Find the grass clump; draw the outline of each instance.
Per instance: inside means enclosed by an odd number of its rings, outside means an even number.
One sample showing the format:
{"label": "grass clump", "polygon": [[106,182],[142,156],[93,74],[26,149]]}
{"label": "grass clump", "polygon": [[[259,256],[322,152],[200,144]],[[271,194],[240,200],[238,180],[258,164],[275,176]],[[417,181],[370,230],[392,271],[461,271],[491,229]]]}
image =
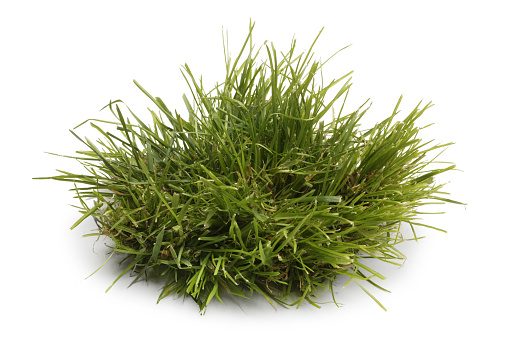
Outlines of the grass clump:
{"label": "grass clump", "polygon": [[[328,124],[322,120],[338,99],[346,97],[350,87],[350,73],[324,86],[317,86],[315,79],[323,64],[313,59],[312,46],[307,53],[295,54],[295,39],[287,53],[278,53],[272,45],[265,45],[267,61],[257,62],[258,52],[252,47],[252,24],[249,34],[237,58],[232,60],[225,45],[226,73],[224,81],[207,93],[186,64],[182,70],[191,91],[193,104],[184,96],[189,116],[187,120],[170,110],[160,98],[152,96],[136,82],[139,89],[153,101],[159,111],[149,110],[152,120],[149,126],[117,99],[106,106],[115,117],[115,121],[95,120],[87,121],[103,136],[95,143],[70,131],[89,148],[74,157],[84,166],[86,174],[76,174],[64,171],[50,179],[73,182],[83,215],[72,228],[91,215],[96,219],[100,230],[87,236],[106,236],[114,241],[113,253],[125,254],[128,265],[118,278],[129,272],[135,273],[136,280],[157,274],[166,280],[158,301],[171,294],[189,296],[204,310],[212,299],[220,300],[223,293],[247,297],[247,292],[260,294],[272,304],[300,305],[304,300],[317,307],[313,294],[317,288],[328,286],[334,296],[332,283],[338,275],[345,275],[372,296],[360,283],[365,281],[379,287],[372,279],[385,279],[382,275],[363,263],[363,259],[371,258],[398,265],[405,258],[395,247],[402,239],[399,225],[426,226],[417,220],[419,206],[436,202],[455,202],[440,196],[442,185],[434,184],[434,176],[452,169],[455,165],[436,167],[427,155],[450,144],[423,143],[418,136],[416,121],[431,104],[419,105],[403,120],[395,122],[401,97],[391,116],[367,130],[358,130],[360,118],[369,110],[365,105],[350,114],[342,114],[344,104]],[[332,88],[337,93],[328,100],[325,96]],[[296,301],[288,304],[285,300],[293,295]]]}

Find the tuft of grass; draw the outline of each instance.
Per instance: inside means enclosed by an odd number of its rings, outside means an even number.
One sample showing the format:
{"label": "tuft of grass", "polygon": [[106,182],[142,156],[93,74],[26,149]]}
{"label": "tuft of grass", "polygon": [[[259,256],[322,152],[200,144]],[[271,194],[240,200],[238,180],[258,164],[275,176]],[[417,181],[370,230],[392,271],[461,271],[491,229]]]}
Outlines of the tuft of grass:
{"label": "tuft of grass", "polygon": [[[73,156],[84,168],[84,175],[58,170],[59,175],[44,178],[75,183],[73,190],[81,205],[81,216],[71,229],[92,215],[100,229],[86,236],[105,236],[114,241],[113,253],[125,255],[128,265],[114,282],[129,272],[135,273],[135,281],[155,275],[163,276],[165,283],[157,302],[172,294],[189,296],[204,310],[213,299],[220,301],[223,294],[227,293],[242,297],[259,294],[272,304],[299,306],[305,301],[319,308],[313,294],[319,287],[328,287],[334,297],[333,282],[338,275],[347,276],[384,308],[359,282],[367,282],[382,289],[374,280],[386,278],[363,263],[363,259],[372,258],[399,266],[405,257],[395,246],[403,241],[399,225],[430,227],[418,221],[419,208],[426,204],[456,202],[443,197],[442,184],[434,183],[434,176],[454,169],[454,165],[439,166],[429,155],[449,145],[421,141],[416,121],[432,104],[418,104],[405,119],[395,122],[402,97],[389,117],[368,130],[359,130],[359,121],[369,108],[366,103],[353,113],[343,114],[344,103],[351,85],[350,73],[323,86],[316,83],[316,76],[325,62],[314,61],[313,43],[307,53],[295,54],[295,39],[286,53],[280,53],[271,45],[264,45],[268,59],[258,62],[259,51],[252,46],[253,23],[238,57],[232,60],[225,44],[226,74],[222,82],[207,93],[186,64],[181,69],[191,91],[191,100],[183,96],[189,115],[188,120],[171,111],[161,99],[151,95],[135,81],[136,86],[155,103],[156,111],[148,110],[152,120],[148,126],[119,99],[105,106],[115,118],[110,121],[94,119],[86,121],[103,136],[94,142],[71,131],[88,149]],[[328,124],[322,121],[340,97],[343,101],[337,115]],[[294,296],[296,302],[287,304],[286,298]],[[337,93],[328,99],[329,90]]]}

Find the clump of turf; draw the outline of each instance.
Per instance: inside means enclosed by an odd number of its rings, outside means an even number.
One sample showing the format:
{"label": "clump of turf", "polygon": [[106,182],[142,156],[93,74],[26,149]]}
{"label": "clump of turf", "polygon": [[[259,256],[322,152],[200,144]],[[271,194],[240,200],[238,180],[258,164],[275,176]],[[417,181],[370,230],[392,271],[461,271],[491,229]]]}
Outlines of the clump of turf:
{"label": "clump of turf", "polygon": [[[90,149],[74,156],[84,167],[86,174],[76,174],[63,171],[50,179],[75,182],[75,192],[82,206],[82,216],[71,228],[93,215],[100,227],[95,236],[104,235],[114,241],[113,254],[126,254],[127,266],[118,278],[131,271],[137,275],[135,280],[157,274],[167,279],[158,301],[171,294],[190,296],[204,310],[211,300],[227,293],[245,297],[247,292],[260,294],[273,304],[288,305],[285,298],[295,295],[298,307],[304,300],[317,307],[313,294],[316,288],[328,286],[334,296],[332,284],[338,275],[344,275],[357,284],[384,308],[360,283],[365,281],[378,286],[372,279],[385,277],[364,264],[362,258],[372,258],[397,265],[405,258],[394,246],[403,241],[399,225],[424,226],[416,218],[419,206],[439,201],[458,203],[440,196],[442,185],[434,184],[434,176],[452,169],[454,165],[437,168],[426,155],[450,144],[435,145],[421,141],[416,121],[430,105],[418,106],[403,120],[394,123],[401,97],[391,116],[368,130],[360,131],[358,123],[367,110],[364,105],[354,112],[343,116],[343,103],[337,117],[325,124],[322,120],[339,98],[346,97],[350,87],[350,73],[324,86],[318,86],[314,78],[324,64],[313,60],[312,47],[304,54],[295,54],[295,39],[287,53],[278,53],[273,46],[265,46],[269,60],[257,62],[258,53],[252,45],[252,26],[238,57],[232,61],[225,46],[226,72],[224,81],[207,94],[185,64],[183,73],[191,89],[194,105],[183,95],[189,114],[189,120],[171,112],[160,98],[153,97],[135,81],[138,88],[154,102],[160,112],[150,111],[152,122],[149,126],[130,110],[128,119],[120,99],[107,105],[115,117],[115,121],[91,120],[91,125],[104,136],[95,143],[70,131]],[[337,85],[341,87],[333,98],[326,100],[325,95]]]}

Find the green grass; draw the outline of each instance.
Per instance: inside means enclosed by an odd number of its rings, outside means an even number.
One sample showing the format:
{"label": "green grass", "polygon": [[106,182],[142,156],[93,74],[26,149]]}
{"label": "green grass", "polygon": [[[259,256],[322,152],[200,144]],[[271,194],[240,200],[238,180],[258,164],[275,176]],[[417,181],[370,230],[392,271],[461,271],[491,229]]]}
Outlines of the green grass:
{"label": "green grass", "polygon": [[[433,162],[433,156],[450,144],[424,143],[418,135],[422,130],[415,122],[432,104],[418,104],[404,120],[395,121],[401,98],[389,117],[368,130],[359,130],[359,121],[369,108],[364,105],[352,113],[344,114],[344,103],[351,85],[350,73],[324,86],[317,85],[316,77],[324,63],[314,61],[313,44],[306,53],[296,54],[294,39],[287,53],[280,53],[271,45],[264,45],[268,59],[258,62],[259,51],[252,46],[253,24],[238,57],[231,59],[225,45],[226,76],[220,84],[207,93],[186,64],[181,70],[191,90],[191,98],[183,97],[189,114],[188,120],[172,112],[160,98],[152,96],[136,82],[139,89],[152,100],[157,110],[149,110],[151,120],[148,126],[119,99],[105,106],[115,118],[110,121],[92,119],[87,122],[102,135],[95,143],[70,131],[88,148],[71,157],[83,164],[83,175],[62,171],[49,179],[72,182],[82,215],[72,228],[92,215],[100,226],[97,232],[86,236],[105,236],[115,241],[114,253],[125,255],[128,265],[118,278],[133,271],[137,280],[158,275],[166,280],[158,301],[172,294],[190,296],[204,310],[210,301],[227,293],[244,297],[259,293],[272,304],[288,305],[285,299],[295,297],[297,307],[305,301],[317,307],[313,292],[320,287],[328,287],[334,297],[332,284],[337,276],[344,275],[357,284],[384,308],[360,283],[366,282],[380,288],[374,280],[383,280],[384,276],[364,264],[363,259],[372,258],[398,266],[405,258],[395,245],[403,241],[399,225],[414,229],[418,226],[426,227],[418,218],[418,209],[427,204],[449,202],[458,203],[443,197],[442,186],[434,182],[435,175],[454,169],[454,165]],[[331,122],[324,124],[323,119],[341,99]],[[327,97],[332,90],[336,95]]]}

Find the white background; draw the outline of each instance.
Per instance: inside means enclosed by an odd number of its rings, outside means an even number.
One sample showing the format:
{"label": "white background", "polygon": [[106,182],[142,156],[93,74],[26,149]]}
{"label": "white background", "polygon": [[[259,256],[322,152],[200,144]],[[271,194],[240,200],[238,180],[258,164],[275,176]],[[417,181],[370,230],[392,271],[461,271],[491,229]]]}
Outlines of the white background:
{"label": "white background", "polygon": [[[127,338],[311,338],[436,339],[496,339],[503,335],[503,246],[504,242],[503,195],[505,61],[503,6],[499,1],[267,1],[135,1],[2,1],[0,7],[0,50],[1,234],[2,267],[0,284],[1,330],[6,339],[50,338],[54,339]],[[103,293],[120,271],[118,263],[111,262],[88,280],[84,279],[107,259],[106,248],[98,241],[93,252],[93,239],[80,237],[96,227],[88,220],[72,232],[68,229],[78,217],[69,184],[51,181],[33,181],[31,177],[56,175],[55,169],[79,171],[79,165],[71,160],[51,156],[43,152],[70,154],[84,147],[67,131],[88,118],[110,118],[98,110],[110,100],[123,99],[139,115],[147,119],[147,106],[153,107],[131,81],[136,78],[151,94],[163,98],[169,108],[184,112],[182,93],[189,93],[179,69],[185,63],[210,86],[222,78],[224,67],[221,40],[222,28],[229,31],[230,50],[236,55],[247,33],[249,18],[257,23],[253,36],[258,46],[268,39],[279,51],[286,50],[294,34],[301,51],[306,50],[321,28],[326,27],[315,49],[316,57],[324,59],[347,44],[353,44],[326,65],[323,72],[327,81],[354,69],[353,81],[347,113],[370,97],[374,104],[364,123],[378,121],[391,113],[398,97],[404,94],[403,113],[411,109],[421,100],[435,102],[422,119],[422,123],[436,123],[424,132],[423,138],[455,143],[440,158],[454,162],[462,172],[454,171],[439,178],[454,199],[466,202],[467,206],[443,206],[444,215],[430,215],[425,221],[448,231],[417,230],[428,238],[401,246],[408,259],[400,269],[378,266],[388,279],[382,283],[392,294],[370,289],[389,310],[385,312],[357,287],[336,285],[336,298],[344,307],[326,304],[319,310],[307,304],[300,308],[275,311],[262,299],[211,304],[203,317],[191,300],[168,298],[156,305],[160,284],[140,283],[126,289],[130,281],[124,278],[107,294]],[[329,294],[320,299],[330,301]]]}

